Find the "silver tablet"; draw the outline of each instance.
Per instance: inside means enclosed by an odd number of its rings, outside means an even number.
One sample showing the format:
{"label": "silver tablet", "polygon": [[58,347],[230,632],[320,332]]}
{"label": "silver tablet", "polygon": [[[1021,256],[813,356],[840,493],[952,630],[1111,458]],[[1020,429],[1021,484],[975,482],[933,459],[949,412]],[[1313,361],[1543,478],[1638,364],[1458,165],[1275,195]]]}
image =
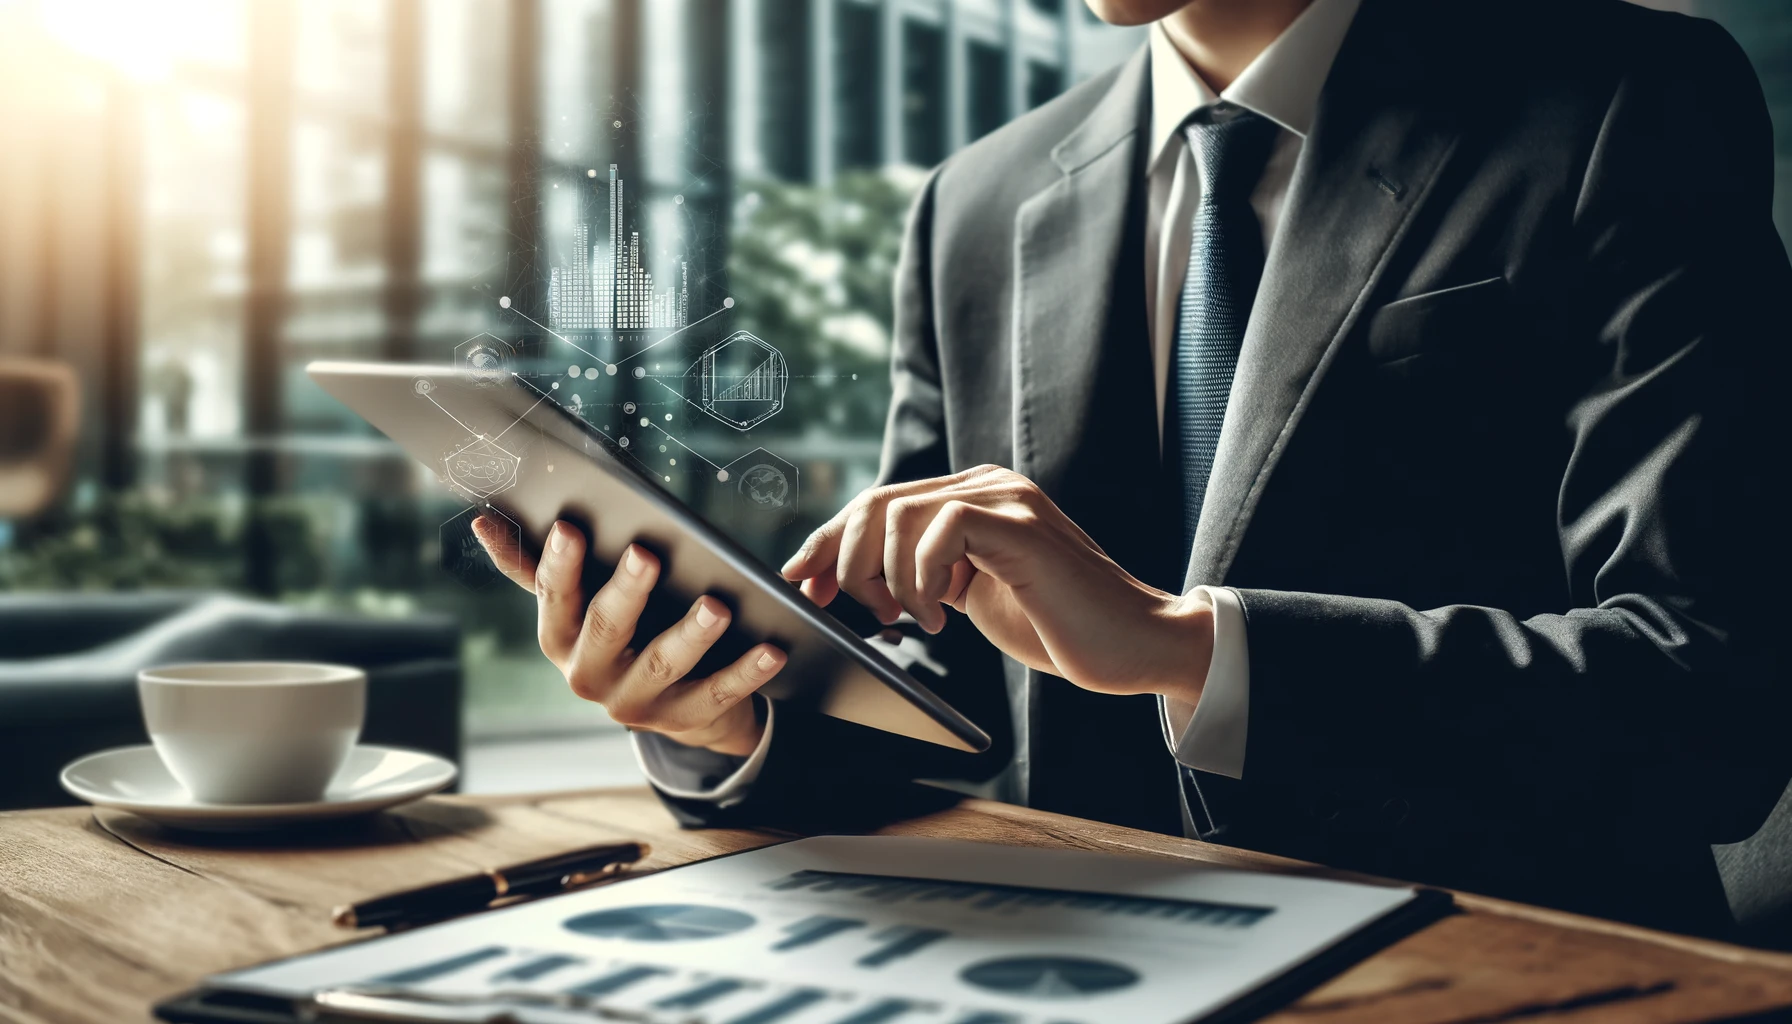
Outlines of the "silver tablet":
{"label": "silver tablet", "polygon": [[513,374],[403,364],[314,362],[306,370],[313,380],[434,471],[447,486],[514,523],[523,547],[537,552],[554,520],[565,519],[582,527],[591,539],[588,580],[605,580],[628,543],[638,542],[662,557],[662,579],[642,621],[641,632],[650,636],[677,619],[700,594],[712,594],[734,609],[733,624],[697,671],[725,665],[758,641],[771,641],[789,654],[789,664],[763,691],[770,696],[844,720],[966,751],[981,752],[990,746],[989,735],[690,509],[607,436],[572,414],[523,377]]}

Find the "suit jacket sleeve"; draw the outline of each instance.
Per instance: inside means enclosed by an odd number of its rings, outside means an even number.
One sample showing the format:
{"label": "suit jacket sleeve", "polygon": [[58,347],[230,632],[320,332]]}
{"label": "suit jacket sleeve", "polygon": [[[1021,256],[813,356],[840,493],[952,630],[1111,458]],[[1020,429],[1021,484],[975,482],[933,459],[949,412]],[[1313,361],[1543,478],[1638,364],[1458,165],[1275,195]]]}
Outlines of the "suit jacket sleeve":
{"label": "suit jacket sleeve", "polygon": [[[910,672],[992,735],[992,749],[973,755],[887,733],[781,704],[763,765],[745,797],[725,808],[710,800],[679,799],[661,790],[659,795],[685,824],[721,826],[826,822],[836,825],[858,817],[874,818],[900,812],[915,799],[913,779],[984,780],[999,772],[1010,758],[1011,729],[999,655],[965,620],[956,619],[934,638],[911,631],[926,643],[928,659],[949,668],[944,677],[914,667]],[[880,471],[880,484],[949,473],[932,287],[933,207],[938,171],[924,185],[910,212],[895,284],[895,324],[892,360],[892,395]],[[842,595],[832,610],[862,634],[877,630],[877,622]]]}
{"label": "suit jacket sleeve", "polygon": [[1594,382],[1573,403],[1565,426],[1572,451],[1559,492],[1557,535],[1572,606],[1524,617],[1495,607],[1412,608],[1395,601],[1244,589],[1251,675],[1248,786],[1258,779],[1290,789],[1319,779],[1344,806],[1441,792],[1496,808],[1502,800],[1585,822],[1589,814],[1632,816],[1642,827],[1693,829],[1712,842],[1736,841],[1754,831],[1787,781],[1786,744],[1770,732],[1785,720],[1777,641],[1787,561],[1781,480],[1786,449],[1787,332],[1782,307],[1792,288],[1785,252],[1771,221],[1771,128],[1758,84],[1739,48],[1715,25],[1692,21],[1676,66],[1639,70],[1619,83],[1587,160],[1569,230],[1580,268],[1556,317]]}

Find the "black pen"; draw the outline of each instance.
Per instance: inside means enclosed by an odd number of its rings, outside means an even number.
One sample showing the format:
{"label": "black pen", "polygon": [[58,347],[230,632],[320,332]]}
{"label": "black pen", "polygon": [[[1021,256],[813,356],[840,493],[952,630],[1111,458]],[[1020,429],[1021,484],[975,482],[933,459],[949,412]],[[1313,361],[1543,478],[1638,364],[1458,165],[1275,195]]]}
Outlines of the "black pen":
{"label": "black pen", "polygon": [[644,843],[628,842],[587,848],[383,896],[335,909],[332,919],[337,926],[348,928],[383,927],[428,923],[483,909],[496,901],[548,895],[581,886],[615,874],[650,854],[650,848]]}

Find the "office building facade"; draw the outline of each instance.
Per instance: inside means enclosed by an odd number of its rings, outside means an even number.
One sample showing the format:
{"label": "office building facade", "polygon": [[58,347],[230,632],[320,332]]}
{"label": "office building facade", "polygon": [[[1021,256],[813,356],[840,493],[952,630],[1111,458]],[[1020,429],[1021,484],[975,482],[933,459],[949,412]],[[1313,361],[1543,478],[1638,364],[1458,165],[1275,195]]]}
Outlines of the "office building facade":
{"label": "office building facade", "polygon": [[1079,82],[1124,60],[1142,41],[1141,30],[1112,28],[1094,19],[1080,0],[734,0],[730,13],[732,162],[738,174],[823,183],[841,171],[894,165],[933,166],[956,150]]}

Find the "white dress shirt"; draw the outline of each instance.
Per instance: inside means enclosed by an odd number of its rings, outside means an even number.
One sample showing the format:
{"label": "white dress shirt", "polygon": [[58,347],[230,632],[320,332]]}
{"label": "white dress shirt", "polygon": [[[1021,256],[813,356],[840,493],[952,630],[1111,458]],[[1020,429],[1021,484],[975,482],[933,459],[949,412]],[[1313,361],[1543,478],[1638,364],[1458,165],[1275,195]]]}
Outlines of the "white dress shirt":
{"label": "white dress shirt", "polygon": [[[1273,254],[1284,201],[1325,80],[1361,0],[1316,0],[1225,89],[1216,95],[1181,56],[1160,23],[1150,29],[1152,111],[1149,144],[1145,279],[1161,443],[1167,380],[1202,173],[1196,153],[1183,131],[1190,115],[1219,101],[1249,109],[1282,127],[1251,201],[1262,227],[1265,252]],[[1167,699],[1160,701],[1165,737],[1177,761],[1192,768],[1242,779],[1249,708],[1249,656],[1242,602],[1232,589],[1198,587],[1214,606],[1214,647],[1199,706]],[[741,800],[762,767],[774,728],[774,715],[768,710],[764,738],[746,760],[684,748],[654,733],[634,733],[637,757],[648,780],[673,797],[712,800],[725,806]],[[885,650],[905,666],[914,653]]]}
{"label": "white dress shirt", "polygon": [[[1170,359],[1174,345],[1182,287],[1187,270],[1193,221],[1201,190],[1202,168],[1184,128],[1193,113],[1220,102],[1248,109],[1279,125],[1281,129],[1250,201],[1262,228],[1265,253],[1273,254],[1284,201],[1325,80],[1361,0],[1316,0],[1225,89],[1216,95],[1181,56],[1160,23],[1150,29],[1152,106],[1146,231],[1145,278],[1161,440]],[[1177,760],[1188,767],[1242,779],[1249,706],[1249,656],[1242,602],[1230,588],[1198,587],[1214,606],[1214,647],[1199,706],[1169,699],[1160,701],[1166,740]]]}

